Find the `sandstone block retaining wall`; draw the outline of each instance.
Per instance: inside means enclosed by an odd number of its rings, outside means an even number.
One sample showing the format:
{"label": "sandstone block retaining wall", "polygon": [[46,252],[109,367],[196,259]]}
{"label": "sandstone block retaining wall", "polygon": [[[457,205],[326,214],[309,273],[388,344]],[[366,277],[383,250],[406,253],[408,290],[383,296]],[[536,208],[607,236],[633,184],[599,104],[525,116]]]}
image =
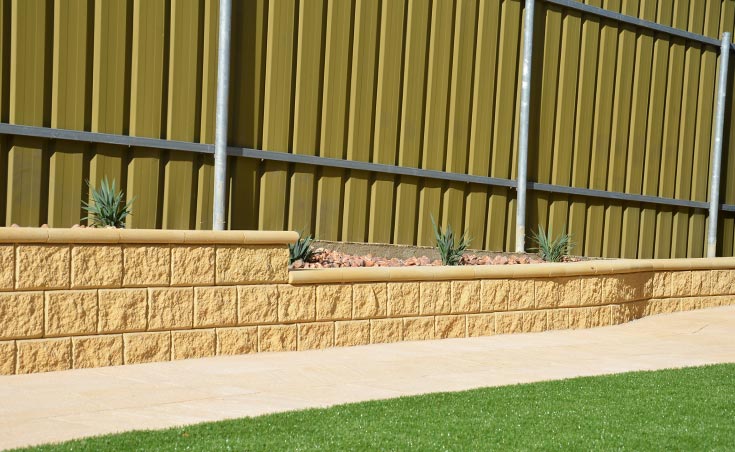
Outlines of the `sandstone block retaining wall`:
{"label": "sandstone block retaining wall", "polygon": [[735,304],[735,260],[729,258],[670,261],[596,261],[567,264],[517,265],[513,266],[331,269],[287,272],[288,243],[296,239],[295,233],[243,232],[0,229],[0,374],[29,373],[257,352],[302,350],[412,340],[467,337],[615,325],[652,314]]}

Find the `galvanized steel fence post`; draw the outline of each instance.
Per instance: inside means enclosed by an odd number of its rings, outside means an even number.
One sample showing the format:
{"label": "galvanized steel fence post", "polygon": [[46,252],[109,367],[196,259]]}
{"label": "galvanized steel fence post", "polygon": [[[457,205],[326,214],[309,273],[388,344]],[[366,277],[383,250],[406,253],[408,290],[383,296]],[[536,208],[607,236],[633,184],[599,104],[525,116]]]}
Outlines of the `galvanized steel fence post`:
{"label": "galvanized steel fence post", "polygon": [[528,139],[530,108],[533,30],[535,0],[526,0],[525,5],[523,47],[524,45],[522,70],[521,91],[520,122],[519,126],[519,145],[517,181],[516,239],[515,252],[525,252],[525,232],[527,177],[528,145]]}
{"label": "galvanized steel fence post", "polygon": [[718,79],[717,103],[715,120],[714,141],[712,156],[710,179],[710,189],[707,246],[707,257],[716,257],[719,200],[721,168],[721,161],[723,134],[727,96],[728,66],[731,43],[731,36],[729,32],[725,32],[722,36],[720,65]]}
{"label": "galvanized steel fence post", "polygon": [[214,186],[213,215],[213,230],[222,230],[226,228],[225,208],[226,198],[226,181],[228,125],[228,101],[230,62],[231,14],[231,0],[220,0],[218,42],[216,111],[215,140],[215,163]]}

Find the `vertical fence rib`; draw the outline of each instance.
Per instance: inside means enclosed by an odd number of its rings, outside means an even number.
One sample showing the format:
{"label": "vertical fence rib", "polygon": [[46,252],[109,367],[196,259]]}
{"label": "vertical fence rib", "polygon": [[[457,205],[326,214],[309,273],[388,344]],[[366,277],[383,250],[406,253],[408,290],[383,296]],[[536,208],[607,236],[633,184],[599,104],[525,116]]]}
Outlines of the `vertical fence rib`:
{"label": "vertical fence rib", "polygon": [[728,63],[730,50],[731,36],[729,32],[725,32],[722,36],[720,67],[718,79],[717,106],[715,124],[715,131],[710,180],[710,194],[709,217],[707,244],[707,257],[716,257],[718,218],[721,166],[721,161],[723,134],[727,96]]}
{"label": "vertical fence rib", "polygon": [[525,248],[526,189],[527,177],[528,138],[530,107],[531,83],[531,71],[533,36],[533,28],[535,0],[526,0],[524,16],[523,61],[522,71],[519,140],[517,195],[516,228],[516,252],[523,252]]}

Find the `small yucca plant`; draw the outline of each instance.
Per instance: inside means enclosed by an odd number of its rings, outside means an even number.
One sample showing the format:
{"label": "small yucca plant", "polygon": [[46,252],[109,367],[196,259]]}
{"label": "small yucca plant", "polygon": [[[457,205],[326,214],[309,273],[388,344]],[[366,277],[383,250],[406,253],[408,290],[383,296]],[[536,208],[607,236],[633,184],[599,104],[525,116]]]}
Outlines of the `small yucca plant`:
{"label": "small yucca plant", "polygon": [[131,206],[134,200],[130,200],[126,205],[123,201],[124,195],[124,191],[117,191],[116,182],[113,178],[111,185],[105,176],[100,183],[99,189],[95,189],[88,180],[86,182],[89,188],[92,201],[90,204],[82,200],[82,208],[88,212],[88,215],[81,220],[89,220],[89,226],[96,227],[109,227],[124,228],[125,224],[125,220],[128,215],[132,215],[131,210]]}
{"label": "small yucca plant", "polygon": [[552,240],[549,232],[548,234],[540,224],[537,231],[532,233],[532,237],[538,246],[534,249],[544,261],[551,262],[561,262],[571,251],[574,247],[574,244],[571,240],[571,235],[564,232]]}
{"label": "small yucca plant", "polygon": [[432,223],[436,240],[436,246],[439,251],[443,266],[444,265],[456,266],[460,264],[461,259],[471,240],[466,235],[466,233],[461,236],[458,243],[455,243],[455,234],[450,225],[447,225],[446,231],[442,231],[442,229],[436,225],[433,216],[431,216]]}
{"label": "small yucca plant", "polygon": [[292,244],[289,244],[289,249],[290,255],[289,260],[289,264],[293,264],[296,260],[308,261],[313,256],[314,252],[312,245],[313,239],[311,235],[303,238],[303,232],[301,232],[296,242]]}

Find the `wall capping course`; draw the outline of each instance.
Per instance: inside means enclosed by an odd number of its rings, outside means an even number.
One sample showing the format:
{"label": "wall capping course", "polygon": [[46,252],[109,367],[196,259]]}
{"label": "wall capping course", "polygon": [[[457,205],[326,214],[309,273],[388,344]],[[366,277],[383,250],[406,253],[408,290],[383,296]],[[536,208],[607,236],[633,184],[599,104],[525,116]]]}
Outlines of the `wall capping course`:
{"label": "wall capping course", "polygon": [[141,244],[145,243],[158,244],[228,244],[237,245],[246,244],[250,245],[287,244],[294,243],[298,238],[298,233],[291,231],[200,231],[178,230],[135,229],[75,228],[44,228],[0,227],[0,243],[57,243],[80,244],[107,244],[130,243]]}
{"label": "wall capping course", "polygon": [[598,260],[567,263],[553,263],[508,265],[460,266],[454,267],[440,266],[392,267],[317,269],[293,270],[289,272],[289,284],[305,284],[373,282],[432,281],[490,279],[541,278],[598,275],[609,275],[661,271],[679,271],[729,269],[735,268],[735,258],[717,258],[667,259],[634,260],[630,259]]}

